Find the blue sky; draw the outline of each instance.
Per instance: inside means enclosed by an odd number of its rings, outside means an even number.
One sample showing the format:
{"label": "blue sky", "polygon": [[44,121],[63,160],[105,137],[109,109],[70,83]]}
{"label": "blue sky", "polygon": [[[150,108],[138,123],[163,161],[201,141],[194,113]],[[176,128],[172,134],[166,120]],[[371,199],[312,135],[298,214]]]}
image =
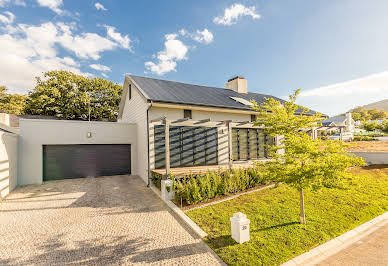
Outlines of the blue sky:
{"label": "blue sky", "polygon": [[14,92],[24,93],[34,86],[34,77],[45,71],[55,69],[65,69],[88,75],[102,76],[122,84],[124,74],[129,73],[198,84],[223,87],[227,79],[235,75],[243,75],[248,79],[248,91],[285,97],[296,88],[302,88],[300,103],[324,113],[331,115],[343,112],[353,107],[388,98],[388,1],[340,0],[336,1],[318,0],[296,0],[292,1],[272,0],[222,1],[181,1],[67,0],[0,0],[0,83]]}

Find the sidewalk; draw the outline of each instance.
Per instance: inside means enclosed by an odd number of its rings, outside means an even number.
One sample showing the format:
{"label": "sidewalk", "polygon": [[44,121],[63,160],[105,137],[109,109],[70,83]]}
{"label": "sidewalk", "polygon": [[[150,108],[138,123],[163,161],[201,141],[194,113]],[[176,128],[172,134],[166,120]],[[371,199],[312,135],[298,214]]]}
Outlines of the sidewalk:
{"label": "sidewalk", "polygon": [[388,212],[387,212],[357,227],[350,231],[315,248],[283,264],[284,265],[347,265],[388,265]]}

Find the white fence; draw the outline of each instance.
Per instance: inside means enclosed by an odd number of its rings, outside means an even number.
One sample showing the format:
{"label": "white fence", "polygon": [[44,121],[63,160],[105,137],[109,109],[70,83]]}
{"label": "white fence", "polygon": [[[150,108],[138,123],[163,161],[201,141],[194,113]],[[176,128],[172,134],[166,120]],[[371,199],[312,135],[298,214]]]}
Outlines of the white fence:
{"label": "white fence", "polygon": [[362,157],[368,165],[383,164],[388,164],[388,152],[350,152],[353,154],[359,157]]}
{"label": "white fence", "polygon": [[17,153],[18,135],[16,134],[0,131],[0,200],[9,194],[17,185]]}

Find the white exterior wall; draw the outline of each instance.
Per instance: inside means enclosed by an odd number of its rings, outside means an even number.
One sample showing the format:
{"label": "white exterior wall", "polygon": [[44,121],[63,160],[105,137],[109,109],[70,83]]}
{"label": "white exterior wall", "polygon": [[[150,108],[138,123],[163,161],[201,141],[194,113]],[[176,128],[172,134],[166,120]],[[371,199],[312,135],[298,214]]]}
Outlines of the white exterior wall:
{"label": "white exterior wall", "polygon": [[15,134],[3,132],[0,132],[1,141],[0,144],[0,200],[9,194],[17,185],[17,163],[18,159],[17,156],[18,136]]}
{"label": "white exterior wall", "polygon": [[136,123],[137,127],[137,163],[138,175],[146,182],[148,182],[148,164],[147,137],[147,109],[148,107],[146,99],[143,97],[135,85],[126,77],[123,87],[127,88],[131,83],[131,100],[129,100],[128,93],[125,97],[125,102],[121,119],[119,121],[126,123]]}
{"label": "white exterior wall", "polygon": [[[43,181],[43,145],[70,144],[131,144],[131,168],[132,174],[138,174],[137,162],[138,158],[136,134],[137,134],[136,124],[104,122],[70,121],[56,120],[30,120],[20,119],[20,129],[18,151],[18,185],[33,184],[41,184]],[[92,132],[92,138],[87,138],[87,132]]]}
{"label": "white exterior wall", "polygon": [[[250,121],[250,114],[243,114],[220,112],[214,112],[198,110],[192,110],[192,119],[194,120],[211,119],[211,121],[217,121],[232,120],[233,122],[237,122]],[[218,164],[228,164],[228,157],[229,153],[228,148],[228,134],[226,126],[218,126]],[[149,113],[149,117],[150,121],[159,117],[164,116],[168,119],[173,120],[182,119],[184,116],[184,109],[171,108],[157,107],[151,107]],[[155,162],[154,143],[154,126],[150,123],[150,166],[151,170],[154,169]]]}

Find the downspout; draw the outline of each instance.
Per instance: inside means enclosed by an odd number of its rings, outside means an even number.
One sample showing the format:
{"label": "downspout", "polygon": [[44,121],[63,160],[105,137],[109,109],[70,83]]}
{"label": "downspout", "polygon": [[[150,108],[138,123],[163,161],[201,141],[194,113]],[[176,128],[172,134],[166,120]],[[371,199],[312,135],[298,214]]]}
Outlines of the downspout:
{"label": "downspout", "polygon": [[147,187],[150,187],[151,182],[150,175],[150,149],[149,130],[149,111],[151,108],[153,104],[151,100],[150,103],[147,109],[147,153],[148,173],[148,182]]}

